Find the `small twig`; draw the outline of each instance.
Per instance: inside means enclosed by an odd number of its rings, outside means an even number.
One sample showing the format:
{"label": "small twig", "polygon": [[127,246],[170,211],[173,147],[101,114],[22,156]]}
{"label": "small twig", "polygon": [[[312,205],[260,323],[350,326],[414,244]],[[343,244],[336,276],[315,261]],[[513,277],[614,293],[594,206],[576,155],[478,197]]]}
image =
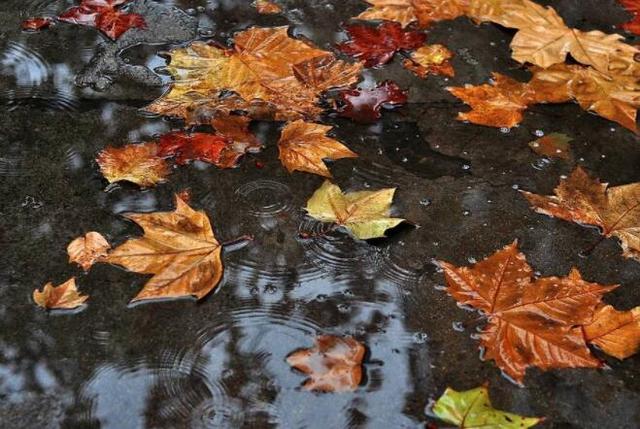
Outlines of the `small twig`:
{"label": "small twig", "polygon": [[243,245],[247,244],[249,242],[254,241],[254,237],[251,235],[244,235],[232,240],[231,240],[221,243],[221,245],[223,248],[232,246]]}

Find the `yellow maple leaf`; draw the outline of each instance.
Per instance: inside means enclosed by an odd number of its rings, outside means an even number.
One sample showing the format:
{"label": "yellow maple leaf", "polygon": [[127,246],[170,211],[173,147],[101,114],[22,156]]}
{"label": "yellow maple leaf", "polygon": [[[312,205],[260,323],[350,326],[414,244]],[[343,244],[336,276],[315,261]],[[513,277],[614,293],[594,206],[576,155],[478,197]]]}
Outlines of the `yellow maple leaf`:
{"label": "yellow maple leaf", "polygon": [[192,122],[199,109],[228,112],[235,110],[244,110],[255,119],[291,120],[316,117],[321,111],[317,104],[320,93],[333,87],[344,87],[356,82],[363,66],[359,63],[350,64],[336,59],[332,53],[316,48],[308,42],[289,37],[287,27],[265,28],[254,27],[236,34],[233,49],[227,50],[201,42],[195,42],[188,46],[170,51],[171,61],[168,69],[174,79],[171,91],[145,108],[149,112],[185,118]]}
{"label": "yellow maple leaf", "polygon": [[444,46],[439,44],[433,44],[421,47],[412,53],[409,58],[403,61],[403,66],[420,77],[424,78],[431,74],[444,75],[452,78],[455,74],[452,64],[448,61],[453,57],[453,53]]}
{"label": "yellow maple leaf", "polygon": [[606,353],[620,359],[624,359],[633,355],[640,349],[640,306],[634,308],[628,311],[619,311],[609,305],[604,305],[597,310],[592,323],[583,327],[584,334],[588,342],[597,346]]}
{"label": "yellow maple leaf", "polygon": [[333,127],[298,120],[286,125],[282,132],[278,144],[281,162],[289,172],[297,171],[305,171],[327,177],[332,177],[330,172],[324,163],[323,159],[332,159],[353,158],[358,156],[335,139],[325,136]]}
{"label": "yellow maple leaf", "polygon": [[143,187],[149,187],[164,181],[171,172],[169,165],[163,158],[158,155],[158,148],[156,144],[152,143],[126,145],[118,148],[114,147],[108,147],[100,152],[96,160],[102,173],[109,183],[113,183],[119,181],[128,181]]}
{"label": "yellow maple leaf", "polygon": [[390,210],[395,188],[389,188],[376,191],[364,191],[348,193],[343,193],[340,188],[326,180],[321,187],[314,193],[307,203],[306,210],[311,217],[324,222],[331,222],[344,227],[356,237],[364,240],[374,238],[384,237],[386,230],[395,227],[405,219],[390,217]]}

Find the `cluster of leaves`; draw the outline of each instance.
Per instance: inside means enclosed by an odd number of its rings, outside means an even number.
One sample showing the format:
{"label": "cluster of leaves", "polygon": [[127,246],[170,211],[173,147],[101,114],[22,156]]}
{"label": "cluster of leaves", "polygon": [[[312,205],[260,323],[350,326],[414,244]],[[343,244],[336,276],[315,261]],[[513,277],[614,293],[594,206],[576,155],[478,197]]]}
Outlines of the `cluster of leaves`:
{"label": "cluster of leaves", "polygon": [[49,27],[55,20],[63,22],[92,27],[96,28],[111,39],[115,40],[131,28],[146,28],[145,20],[142,15],[126,12],[121,8],[131,0],[82,0],[79,6],[73,7],[67,10],[55,18],[51,17],[39,17],[29,19],[23,22],[22,27],[24,30],[35,31]]}

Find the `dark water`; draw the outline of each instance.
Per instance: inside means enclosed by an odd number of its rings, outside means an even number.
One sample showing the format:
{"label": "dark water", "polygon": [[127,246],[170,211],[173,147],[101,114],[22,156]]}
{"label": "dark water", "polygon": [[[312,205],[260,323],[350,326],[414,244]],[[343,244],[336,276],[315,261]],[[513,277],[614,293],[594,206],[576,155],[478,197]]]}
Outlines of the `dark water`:
{"label": "dark water", "polygon": [[[300,210],[323,179],[302,173],[289,174],[278,164],[276,144],[281,123],[255,122],[252,128],[266,147],[262,153],[246,157],[237,169],[225,171],[200,163],[176,170],[167,183],[147,191],[125,184],[108,187],[93,159],[103,147],[150,139],[183,124],[141,115],[138,109],[162,94],[162,87],[142,85],[149,71],[166,64],[158,52],[195,37],[223,41],[250,25],[288,25],[326,49],[341,37],[339,24],[365,8],[361,1],[285,0],[283,16],[257,16],[248,0],[135,2],[139,8],[179,7],[192,15],[161,11],[164,22],[140,37],[124,37],[115,48],[92,29],[62,24],[37,34],[19,32],[20,22],[27,17],[60,13],[73,1],[5,0],[0,9],[0,372],[0,428],[347,428],[414,428],[436,423],[425,410],[449,385],[461,391],[489,381],[496,406],[515,412],[547,417],[544,428],[640,428],[640,356],[620,362],[596,352],[610,367],[600,370],[529,371],[523,389],[504,378],[492,363],[480,361],[473,321],[478,315],[461,309],[441,289],[444,279],[432,261],[437,258],[464,265],[484,257],[517,238],[533,267],[543,275],[563,275],[576,265],[588,280],[623,285],[605,298],[621,310],[640,305],[640,264],[622,257],[616,240],[606,240],[584,258],[579,253],[599,239],[598,231],[534,214],[517,192],[518,188],[547,193],[579,163],[612,185],[640,181],[640,144],[638,138],[615,124],[584,112],[574,105],[531,108],[520,127],[503,131],[456,122],[456,112],[464,107],[443,90],[444,86],[485,82],[492,70],[523,78],[527,74],[508,58],[510,33],[490,24],[476,27],[464,19],[437,25],[429,34],[429,43],[443,43],[455,52],[456,78],[422,80],[403,70],[398,60],[381,69],[365,71],[365,87],[387,78],[410,90],[410,105],[386,114],[381,122],[367,126],[327,117],[336,137],[360,155],[359,159],[338,161],[331,166],[337,184],[349,190],[398,186],[394,210],[419,226],[396,229],[390,238],[369,243],[355,241],[340,231],[305,240],[300,233],[322,229]],[[190,187],[193,206],[207,211],[221,242],[251,233],[256,241],[224,252],[225,276],[217,290],[199,303],[189,300],[127,306],[147,278],[100,264],[85,275],[67,263],[66,244],[88,230],[100,231],[116,244],[140,231],[120,214],[172,209],[172,194]],[[311,346],[316,334],[351,335],[366,344],[365,381],[354,393],[313,394],[298,388],[305,377],[289,368],[284,358],[295,349]],[[49,281],[59,283],[74,275],[91,300],[87,308],[76,314],[47,314],[32,303],[31,291]],[[611,0],[560,0],[552,3],[573,27],[607,30],[627,17]],[[539,133],[563,132],[573,137],[574,160],[546,162],[526,146]],[[98,54],[109,67],[91,67]],[[168,77],[153,74],[158,85]]]}

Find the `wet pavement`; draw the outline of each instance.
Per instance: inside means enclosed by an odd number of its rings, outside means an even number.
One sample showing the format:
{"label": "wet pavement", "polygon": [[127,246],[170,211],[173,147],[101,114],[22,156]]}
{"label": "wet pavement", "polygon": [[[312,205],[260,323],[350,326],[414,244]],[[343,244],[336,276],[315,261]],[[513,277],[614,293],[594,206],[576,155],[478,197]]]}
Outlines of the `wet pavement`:
{"label": "wet pavement", "polygon": [[[410,91],[409,105],[384,114],[379,122],[368,126],[326,116],[322,122],[334,126],[333,134],[361,157],[330,164],[337,184],[346,191],[398,186],[393,211],[417,225],[398,228],[386,239],[362,243],[339,231],[305,240],[300,233],[322,228],[301,210],[323,178],[303,173],[288,174],[278,161],[276,144],[282,123],[254,122],[251,128],[266,146],[263,152],[245,157],[236,170],[221,170],[201,162],[176,170],[165,184],[145,191],[127,183],[108,187],[93,159],[103,147],[147,140],[183,125],[179,122],[145,116],[138,110],[162,94],[168,76],[152,72],[166,63],[158,53],[197,37],[227,43],[234,33],[252,26],[291,25],[293,34],[307,37],[325,50],[344,37],[339,25],[367,7],[362,1],[283,0],[281,16],[259,16],[249,1],[135,1],[133,7],[149,17],[149,30],[133,30],[116,43],[108,42],[92,28],[61,24],[40,33],[22,33],[19,24],[27,17],[56,14],[75,4],[71,1],[5,0],[0,15],[0,276],[0,428],[347,428],[417,428],[439,423],[428,415],[428,405],[449,386],[462,391],[488,382],[497,408],[547,418],[540,428],[640,428],[640,355],[621,361],[593,351],[609,365],[604,369],[528,370],[524,388],[511,383],[491,362],[481,362],[475,338],[477,314],[458,307],[442,288],[444,280],[433,260],[440,259],[463,265],[482,259],[515,239],[540,275],[565,275],[575,265],[589,281],[622,285],[604,299],[622,310],[640,305],[640,263],[622,257],[617,240],[606,239],[587,255],[582,253],[600,239],[598,230],[533,213],[517,191],[522,188],[545,195],[578,164],[612,185],[640,182],[640,141],[630,131],[569,104],[530,108],[521,126],[506,131],[457,122],[455,113],[466,108],[442,88],[447,86],[486,82],[492,70],[525,80],[527,73],[509,57],[510,32],[493,25],[476,26],[466,19],[439,23],[429,32],[428,43],[442,43],[455,53],[456,78],[418,78],[402,68],[399,59],[381,69],[365,70],[363,88],[389,78]],[[140,232],[120,214],[172,209],[172,194],[190,187],[192,206],[206,211],[221,242],[249,233],[256,241],[224,251],[225,278],[215,292],[200,302],[185,300],[127,306],[147,277],[99,264],[86,275],[67,263],[66,244],[89,230],[100,231],[114,244]],[[316,334],[352,335],[367,346],[364,382],[354,393],[324,394],[307,392],[299,388],[305,377],[289,368],[284,358],[295,349],[310,347]],[[612,0],[549,0],[572,27],[608,31],[628,17]],[[50,280],[57,284],[75,275],[82,291],[92,296],[86,309],[74,314],[47,314],[32,303],[31,292]],[[572,136],[573,159],[549,161],[532,152],[527,143],[543,133],[562,132]]]}

